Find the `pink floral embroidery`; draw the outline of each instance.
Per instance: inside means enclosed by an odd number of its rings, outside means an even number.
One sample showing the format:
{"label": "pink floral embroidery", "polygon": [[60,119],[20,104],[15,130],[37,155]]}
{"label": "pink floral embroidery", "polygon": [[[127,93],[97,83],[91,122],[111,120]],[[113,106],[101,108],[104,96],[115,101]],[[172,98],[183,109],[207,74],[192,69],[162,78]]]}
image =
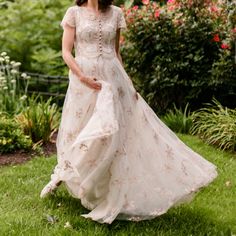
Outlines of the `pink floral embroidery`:
{"label": "pink floral embroidery", "polygon": [[166,152],[168,158],[169,158],[173,159],[174,151],[173,153],[173,148],[171,147],[167,144],[166,143],[166,147],[167,147],[165,152]]}
{"label": "pink floral embroidery", "polygon": [[166,164],[164,164],[165,170],[168,171],[172,170],[172,167],[170,165]]}
{"label": "pink floral embroidery", "polygon": [[134,201],[129,201],[127,198],[127,194],[125,194],[125,201],[123,207],[127,210],[131,210],[135,208]]}
{"label": "pink floral embroidery", "polygon": [[156,141],[159,139],[157,132],[156,134],[155,132],[153,136]]}
{"label": "pink floral embroidery", "polygon": [[67,142],[71,142],[75,139],[76,135],[74,131],[70,131],[72,132],[68,132],[66,135],[66,140]]}
{"label": "pink floral embroidery", "polygon": [[122,87],[118,87],[117,91],[118,89],[118,94],[120,98],[123,98],[125,95],[125,93]]}
{"label": "pink floral embroidery", "polygon": [[182,161],[181,164],[181,169],[186,176],[188,176],[187,169],[186,171],[186,166],[184,165],[184,161]]}
{"label": "pink floral embroidery", "polygon": [[131,107],[129,107],[126,111],[128,114],[129,115],[131,116],[133,113]]}
{"label": "pink floral embroidery", "polygon": [[87,163],[88,163],[90,168],[92,167],[96,167],[97,165],[96,159],[92,159],[94,160],[88,160]]}
{"label": "pink floral embroidery", "polygon": [[88,146],[86,144],[82,143],[81,143],[79,147],[80,149],[84,151],[88,151]]}
{"label": "pink floral embroidery", "polygon": [[81,107],[78,111],[77,110],[75,114],[77,118],[81,118],[83,114],[83,111]]}
{"label": "pink floral embroidery", "polygon": [[145,112],[143,111],[142,115],[142,119],[145,123],[149,123],[148,122]]}
{"label": "pink floral embroidery", "polygon": [[64,170],[70,169],[74,169],[73,168],[70,161],[66,160],[64,162]]}
{"label": "pink floral embroidery", "polygon": [[117,184],[120,188],[123,183],[123,180],[119,179],[115,179],[111,182],[114,184]]}
{"label": "pink floral embroidery", "polygon": [[108,138],[107,137],[103,137],[100,139],[103,146],[106,146],[108,143]]}

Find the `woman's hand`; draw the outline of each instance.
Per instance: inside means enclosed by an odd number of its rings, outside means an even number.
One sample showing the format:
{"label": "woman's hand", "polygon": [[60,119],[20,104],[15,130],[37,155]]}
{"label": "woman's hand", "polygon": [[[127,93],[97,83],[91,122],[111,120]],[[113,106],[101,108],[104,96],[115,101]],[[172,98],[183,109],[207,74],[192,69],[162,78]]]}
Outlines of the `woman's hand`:
{"label": "woman's hand", "polygon": [[100,82],[98,82],[96,78],[88,76],[86,76],[83,75],[79,77],[80,81],[84,83],[84,84],[90,88],[97,90],[100,90],[102,86]]}

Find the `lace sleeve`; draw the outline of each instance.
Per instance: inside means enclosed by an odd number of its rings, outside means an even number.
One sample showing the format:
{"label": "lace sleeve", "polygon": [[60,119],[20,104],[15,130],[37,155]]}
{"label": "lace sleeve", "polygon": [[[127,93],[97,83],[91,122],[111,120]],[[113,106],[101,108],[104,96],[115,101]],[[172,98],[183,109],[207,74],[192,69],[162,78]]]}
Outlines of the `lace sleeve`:
{"label": "lace sleeve", "polygon": [[64,30],[64,27],[66,24],[72,27],[76,27],[75,15],[75,11],[74,7],[69,7],[66,12],[60,24],[60,25]]}
{"label": "lace sleeve", "polygon": [[118,17],[117,28],[121,28],[126,29],[127,28],[126,21],[124,15],[124,14],[121,8],[119,8]]}

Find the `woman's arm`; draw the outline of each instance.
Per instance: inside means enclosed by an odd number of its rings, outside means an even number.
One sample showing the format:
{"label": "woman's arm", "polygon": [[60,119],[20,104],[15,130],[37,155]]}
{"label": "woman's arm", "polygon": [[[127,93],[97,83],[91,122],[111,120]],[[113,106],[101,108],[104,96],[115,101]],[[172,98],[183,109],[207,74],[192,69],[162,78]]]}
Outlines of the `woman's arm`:
{"label": "woman's arm", "polygon": [[75,74],[79,77],[83,76],[82,75],[82,72],[78,66],[72,54],[73,44],[74,46],[75,34],[75,27],[71,27],[67,25],[64,28],[64,30],[62,40],[62,55],[63,59],[67,65],[72,71]]}
{"label": "woman's arm", "polygon": [[95,81],[97,80],[96,78],[92,78],[83,74],[81,70],[75,60],[71,52],[72,52],[73,46],[74,44],[76,28],[74,27],[72,27],[66,24],[64,27],[64,30],[62,40],[62,55],[63,59],[67,65],[76,76],[89,87],[91,88],[100,90],[101,88],[101,83]]}

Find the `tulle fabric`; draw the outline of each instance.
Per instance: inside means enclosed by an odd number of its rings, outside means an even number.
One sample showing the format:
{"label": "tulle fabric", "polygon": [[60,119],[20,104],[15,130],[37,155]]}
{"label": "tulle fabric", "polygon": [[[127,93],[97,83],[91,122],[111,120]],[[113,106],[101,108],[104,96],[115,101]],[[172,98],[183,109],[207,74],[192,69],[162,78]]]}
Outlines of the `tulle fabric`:
{"label": "tulle fabric", "polygon": [[[103,223],[111,223],[116,219],[137,221],[151,219],[167,212],[170,207],[176,206],[182,203],[191,201],[200,188],[205,187],[217,177],[217,167],[184,144],[158,117],[142,97],[135,89],[128,75],[116,55],[114,46],[116,29],[120,27],[126,27],[121,9],[115,6],[107,13],[97,18],[86,10],[75,6],[65,14],[73,14],[74,20],[65,15],[62,25],[75,23],[77,32],[75,44],[76,54],[75,59],[82,71],[89,76],[95,76],[102,85],[102,90],[93,90],[82,83],[76,75],[69,71],[69,84],[63,108],[61,121],[57,138],[57,158],[58,162],[50,178],[55,181],[62,180],[70,194],[74,197],[80,199],[83,206],[91,211],[81,216]],[[102,23],[102,27],[98,27]]]}

